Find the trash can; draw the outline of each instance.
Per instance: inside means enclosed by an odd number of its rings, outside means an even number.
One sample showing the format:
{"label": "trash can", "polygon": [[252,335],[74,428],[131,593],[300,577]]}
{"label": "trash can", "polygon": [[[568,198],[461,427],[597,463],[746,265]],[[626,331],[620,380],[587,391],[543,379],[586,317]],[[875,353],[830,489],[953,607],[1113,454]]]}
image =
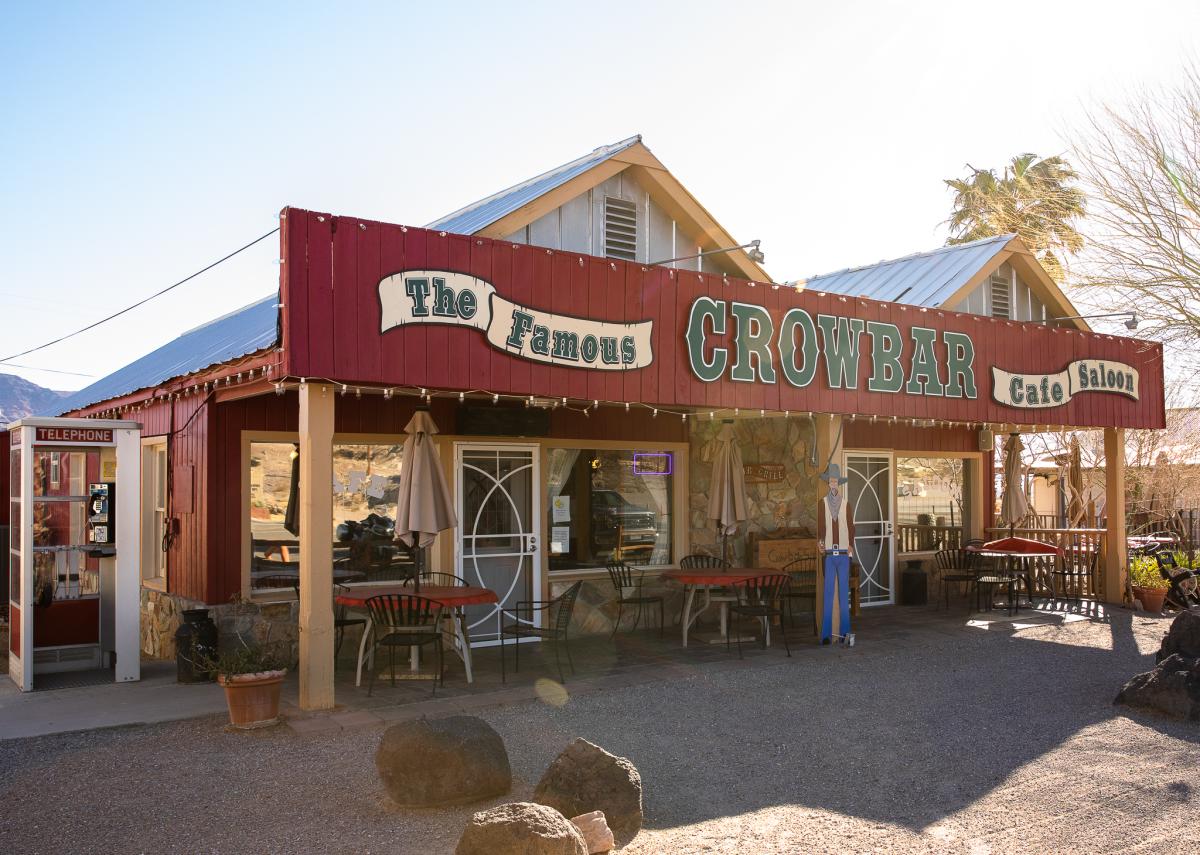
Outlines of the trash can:
{"label": "trash can", "polygon": [[927,575],[923,569],[909,569],[904,570],[901,577],[901,594],[900,601],[901,605],[908,605],[912,606],[927,605]]}

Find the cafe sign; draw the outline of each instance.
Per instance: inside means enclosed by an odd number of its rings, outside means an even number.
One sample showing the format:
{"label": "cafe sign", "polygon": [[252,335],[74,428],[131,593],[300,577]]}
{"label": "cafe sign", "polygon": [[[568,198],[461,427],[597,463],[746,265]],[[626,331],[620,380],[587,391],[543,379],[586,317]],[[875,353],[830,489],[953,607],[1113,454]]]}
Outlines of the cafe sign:
{"label": "cafe sign", "polygon": [[404,270],[386,277],[377,284],[381,310],[381,333],[397,327],[419,324],[434,324],[471,327],[482,332],[492,347],[523,359],[562,366],[621,371],[646,367],[654,361],[651,339],[652,320],[628,323],[600,321],[557,314],[516,304],[500,296],[490,282],[467,274],[442,270]]}
{"label": "cafe sign", "polygon": [[1139,387],[1140,380],[1138,370],[1124,363],[1105,360],[1085,359],[1071,362],[1063,371],[1051,374],[1012,373],[993,367],[993,397],[998,403],[1015,408],[1043,408],[1064,405],[1078,394],[1085,392],[1107,392],[1123,395],[1136,401],[1140,398]]}

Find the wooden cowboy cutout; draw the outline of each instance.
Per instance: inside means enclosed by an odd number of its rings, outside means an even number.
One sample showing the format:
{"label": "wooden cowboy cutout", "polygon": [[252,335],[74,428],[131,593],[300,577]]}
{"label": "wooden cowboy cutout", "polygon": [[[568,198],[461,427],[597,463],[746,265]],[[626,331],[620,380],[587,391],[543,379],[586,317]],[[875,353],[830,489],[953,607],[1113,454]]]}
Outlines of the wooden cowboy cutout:
{"label": "wooden cowboy cutout", "polygon": [[[849,480],[841,475],[839,465],[831,462],[819,477],[828,484],[828,494],[819,500],[817,519],[818,525],[818,544],[822,554],[822,568],[823,572],[822,597],[821,644],[829,644],[834,635],[844,638],[850,634],[850,603],[849,574],[854,542],[853,510],[842,488]],[[838,606],[839,620],[835,630],[833,623],[835,600]]]}

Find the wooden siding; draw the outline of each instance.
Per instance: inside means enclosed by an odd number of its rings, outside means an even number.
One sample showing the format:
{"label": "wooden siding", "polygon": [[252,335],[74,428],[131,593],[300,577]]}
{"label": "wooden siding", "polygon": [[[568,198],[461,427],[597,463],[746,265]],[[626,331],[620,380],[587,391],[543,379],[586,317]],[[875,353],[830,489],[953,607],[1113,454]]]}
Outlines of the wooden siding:
{"label": "wooden siding", "polygon": [[843,424],[843,447],[847,449],[886,449],[901,452],[952,452],[959,453],[978,452],[978,431],[960,428],[926,428],[903,424],[892,424],[880,421],[872,422],[868,419],[846,419]]}
{"label": "wooden siding", "polygon": [[[681,408],[734,408],[805,411],[998,424],[1161,427],[1164,421],[1161,344],[828,294],[804,292],[720,276],[670,270],[511,243],[289,209],[281,247],[285,263],[282,273],[285,374],[370,384],[636,402]],[[786,309],[799,306],[809,312],[894,322],[905,336],[915,326],[969,334],[975,346],[976,400],[866,391],[870,359],[860,359],[857,389],[829,389],[823,368],[810,386],[735,382],[726,377],[704,384],[691,372],[683,339],[692,301],[701,296],[766,306],[777,327]],[[638,370],[611,372],[535,364],[492,349],[478,331],[462,327],[415,325],[380,333],[379,278],[404,269],[444,269],[464,272],[490,281],[502,295],[552,313],[614,321],[653,320],[654,363]],[[1062,371],[1073,359],[1119,360],[1139,368],[1143,392],[1139,402],[1111,393],[1082,393],[1063,406],[1038,410],[1011,409],[992,400],[990,367],[1038,374]],[[709,338],[709,346],[733,347],[732,322],[725,336]]]}

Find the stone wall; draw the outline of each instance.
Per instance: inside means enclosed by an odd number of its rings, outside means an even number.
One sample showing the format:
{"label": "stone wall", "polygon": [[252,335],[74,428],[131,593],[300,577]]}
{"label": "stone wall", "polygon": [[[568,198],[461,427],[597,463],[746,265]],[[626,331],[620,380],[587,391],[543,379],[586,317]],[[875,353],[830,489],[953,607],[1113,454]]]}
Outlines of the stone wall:
{"label": "stone wall", "polygon": [[298,634],[298,611],[296,601],[262,604],[245,602],[208,606],[181,597],[143,588],[141,612],[141,648],[144,656],[157,659],[173,659],[175,655],[174,634],[182,622],[182,611],[194,608],[207,608],[219,631],[219,644],[223,646],[237,644],[239,638],[250,644],[277,644],[288,647],[292,662],[297,658]]}
{"label": "stone wall", "polygon": [[[736,566],[746,566],[746,545],[748,535],[768,535],[784,528],[801,529],[816,534],[817,469],[810,465],[811,444],[814,437],[812,424],[806,417],[737,419],[733,425],[744,464],[783,464],[784,480],[771,483],[747,483],[748,519],[739,532],[729,538],[729,560]],[[717,445],[716,438],[722,426],[722,421],[699,418],[690,422],[690,481],[689,516],[691,551],[721,555],[721,544],[715,526],[707,515],[713,460]]]}

